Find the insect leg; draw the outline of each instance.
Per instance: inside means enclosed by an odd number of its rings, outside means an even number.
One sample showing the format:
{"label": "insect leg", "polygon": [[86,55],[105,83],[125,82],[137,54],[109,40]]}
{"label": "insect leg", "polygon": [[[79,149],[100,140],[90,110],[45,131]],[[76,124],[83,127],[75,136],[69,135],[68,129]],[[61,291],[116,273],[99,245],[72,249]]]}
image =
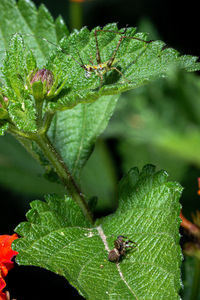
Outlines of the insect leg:
{"label": "insect leg", "polygon": [[[130,240],[129,240],[124,243],[126,243],[126,247],[135,248],[137,245],[137,243]],[[133,245],[128,244],[130,243]]]}
{"label": "insect leg", "polygon": [[[97,31],[108,32],[122,35],[123,38],[135,39],[136,40],[147,43],[147,44],[153,42],[153,40],[151,40],[147,41],[133,36],[133,37],[128,36],[124,36],[124,35],[126,31],[124,30],[123,32],[119,32],[110,30],[98,29],[100,30],[95,30]],[[127,26],[125,29],[127,30]]]}
{"label": "insect leg", "polygon": [[[112,65],[118,50],[121,43],[124,38],[124,36],[122,35],[119,40],[117,45],[114,51],[113,52],[112,56],[109,60],[108,63],[108,67],[109,69]],[[125,34],[126,30],[127,32],[127,27],[126,27],[122,34]]]}
{"label": "insect leg", "polygon": [[95,30],[94,35],[95,35],[96,47],[96,56],[97,64],[101,64],[101,60],[99,48],[98,44],[97,33],[98,30]]}
{"label": "insect leg", "polygon": [[103,75],[101,74],[99,74],[100,80],[100,84],[99,88],[101,88],[103,85]]}
{"label": "insect leg", "polygon": [[[129,83],[131,82],[124,76],[122,72],[115,67],[111,67],[110,70],[116,70],[128,84]],[[121,237],[123,237],[122,235]],[[124,238],[126,238],[125,236]]]}

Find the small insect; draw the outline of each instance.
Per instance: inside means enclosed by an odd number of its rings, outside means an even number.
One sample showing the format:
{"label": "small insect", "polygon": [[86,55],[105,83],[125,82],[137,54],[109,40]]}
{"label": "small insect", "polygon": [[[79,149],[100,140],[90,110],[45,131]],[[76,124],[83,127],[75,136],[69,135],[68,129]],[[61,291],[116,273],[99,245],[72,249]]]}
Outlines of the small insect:
{"label": "small insect", "polygon": [[[93,72],[94,73],[99,77],[100,77],[100,88],[102,87],[103,83],[103,75],[109,71],[114,70],[118,72],[124,79],[127,83],[130,83],[128,79],[126,79],[122,72],[116,67],[113,65],[115,65],[117,61],[116,59],[116,55],[121,43],[125,38],[134,39],[143,42],[147,43],[151,43],[153,41],[146,41],[136,37],[130,37],[125,35],[126,32],[128,28],[127,25],[123,32],[117,32],[110,30],[99,29],[94,31],[95,40],[96,44],[96,60],[97,64],[95,65],[92,60],[90,64],[84,64],[82,59],[81,58],[79,54],[79,56],[81,63],[72,57],[80,66],[82,68],[85,70],[85,78],[89,78]],[[121,34],[121,37],[120,37],[116,47],[114,50],[110,59],[105,62],[102,62],[101,59],[100,53],[97,36],[97,32],[108,32],[117,34]]]}
{"label": "small insect", "polygon": [[[125,239],[129,239],[126,237],[121,235],[117,237],[117,238],[114,242],[114,249],[113,249],[109,252],[108,259],[109,261],[118,263],[120,259],[121,258],[126,254],[127,250],[131,248],[135,248],[137,245],[136,243],[130,240],[123,240]],[[129,244],[131,243],[132,245]]]}

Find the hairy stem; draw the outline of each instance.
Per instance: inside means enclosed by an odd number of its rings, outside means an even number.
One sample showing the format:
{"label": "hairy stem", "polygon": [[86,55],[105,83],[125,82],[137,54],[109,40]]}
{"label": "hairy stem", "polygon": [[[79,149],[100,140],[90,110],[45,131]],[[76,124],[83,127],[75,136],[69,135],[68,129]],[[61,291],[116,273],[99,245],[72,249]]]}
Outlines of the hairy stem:
{"label": "hairy stem", "polygon": [[54,116],[54,113],[47,112],[44,114],[43,121],[43,130],[44,132],[48,132],[48,130],[51,124],[52,120]]}
{"label": "hairy stem", "polygon": [[42,124],[42,112],[43,102],[41,101],[36,101],[35,105],[36,109],[36,113],[37,111],[36,115],[37,119],[36,117],[36,121],[38,128],[41,128]]}
{"label": "hairy stem", "polygon": [[93,223],[93,219],[92,214],[85,199],[83,195],[80,191],[74,180],[71,175],[67,167],[59,154],[54,147],[49,139],[46,134],[42,134],[44,135],[35,135],[33,139],[37,144],[43,152],[47,158],[54,168],[58,175],[62,181],[70,196],[72,197],[82,210],[84,214],[90,222],[92,225]]}

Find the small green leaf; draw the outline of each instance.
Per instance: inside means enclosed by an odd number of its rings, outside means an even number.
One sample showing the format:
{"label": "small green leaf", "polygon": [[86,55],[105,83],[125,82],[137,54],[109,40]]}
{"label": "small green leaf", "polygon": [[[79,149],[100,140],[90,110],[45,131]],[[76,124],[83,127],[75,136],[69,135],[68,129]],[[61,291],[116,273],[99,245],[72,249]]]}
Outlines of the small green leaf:
{"label": "small green leaf", "polygon": [[38,82],[34,82],[32,85],[32,89],[34,98],[36,101],[42,101],[44,99],[43,90],[43,83],[40,81],[36,81]]}
{"label": "small green leaf", "polygon": [[[20,264],[40,266],[64,276],[87,299],[97,300],[104,299],[179,299],[178,293],[181,287],[180,274],[181,252],[179,244],[180,205],[178,202],[182,189],[177,183],[167,181],[167,175],[165,171],[155,172],[154,166],[144,166],[143,170],[140,174],[137,168],[132,169],[121,181],[119,195],[119,207],[115,213],[97,221],[97,226],[93,228],[89,227],[78,207],[68,198],[47,197],[46,202],[36,201],[32,202],[31,209],[27,215],[28,221],[20,224],[16,230],[22,237],[14,242],[14,249],[18,251],[17,262]],[[122,257],[119,264],[108,262],[108,253],[114,246],[113,242],[120,234],[137,243],[137,247],[128,251],[126,256]]]}
{"label": "small green leaf", "polygon": [[12,38],[10,42],[9,49],[9,50],[6,55],[4,62],[3,70],[4,78],[6,82],[8,88],[10,88],[18,101],[23,101],[24,97],[26,93],[25,88],[25,79],[28,74],[26,72],[26,62],[25,55],[26,57],[23,40],[21,36],[16,34]]}
{"label": "small green leaf", "polygon": [[27,132],[36,132],[37,128],[36,123],[35,109],[33,104],[31,100],[24,100],[24,102],[22,103],[10,103],[8,108],[10,117],[18,129]]}
{"label": "small green leaf", "polygon": [[63,19],[62,16],[60,16],[56,19],[55,23],[56,29],[57,38],[59,42],[63,37],[65,37],[69,35],[69,31],[65,24]]}
{"label": "small green leaf", "polygon": [[33,51],[29,51],[26,56],[26,66],[27,74],[31,74],[30,73],[37,68],[37,64],[36,59],[32,52]]}

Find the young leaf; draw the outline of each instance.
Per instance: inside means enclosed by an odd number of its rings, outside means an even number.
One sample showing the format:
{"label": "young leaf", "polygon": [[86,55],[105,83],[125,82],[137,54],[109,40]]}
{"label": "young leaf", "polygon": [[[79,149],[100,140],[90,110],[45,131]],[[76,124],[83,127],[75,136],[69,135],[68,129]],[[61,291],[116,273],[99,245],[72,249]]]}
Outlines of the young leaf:
{"label": "young leaf", "polygon": [[[28,221],[20,224],[15,230],[23,237],[14,242],[14,249],[20,252],[16,261],[20,264],[40,266],[64,276],[86,299],[179,299],[178,293],[181,285],[180,278],[180,269],[181,255],[178,229],[180,222],[179,216],[180,208],[178,201],[182,188],[177,183],[167,182],[167,175],[165,171],[156,172],[153,166],[149,165],[144,167],[140,174],[135,167],[121,180],[119,194],[119,206],[116,212],[98,221],[96,227],[92,228],[88,226],[79,208],[69,198],[59,199],[53,196],[47,198],[46,202],[36,201],[32,202],[31,209],[27,215]],[[113,243],[119,234],[137,243],[137,247],[128,251],[118,264],[108,261],[108,252],[114,247]]]}
{"label": "young leaf", "polygon": [[32,102],[29,100],[24,100],[23,104],[19,103],[10,103],[9,106],[9,112],[10,116],[18,129],[22,130],[25,132],[36,132],[37,128],[36,124],[35,109]]}
{"label": "young leaf", "polygon": [[6,56],[4,60],[3,68],[2,69],[6,85],[5,83],[2,88],[6,89],[5,84],[7,88],[7,94],[12,100],[13,101],[18,101],[23,102],[24,98],[27,98],[27,95],[25,85],[25,79],[28,74],[27,75],[26,68],[26,52],[24,48],[24,45],[23,40],[21,36],[16,34],[11,38],[9,46],[9,50],[6,54]]}

